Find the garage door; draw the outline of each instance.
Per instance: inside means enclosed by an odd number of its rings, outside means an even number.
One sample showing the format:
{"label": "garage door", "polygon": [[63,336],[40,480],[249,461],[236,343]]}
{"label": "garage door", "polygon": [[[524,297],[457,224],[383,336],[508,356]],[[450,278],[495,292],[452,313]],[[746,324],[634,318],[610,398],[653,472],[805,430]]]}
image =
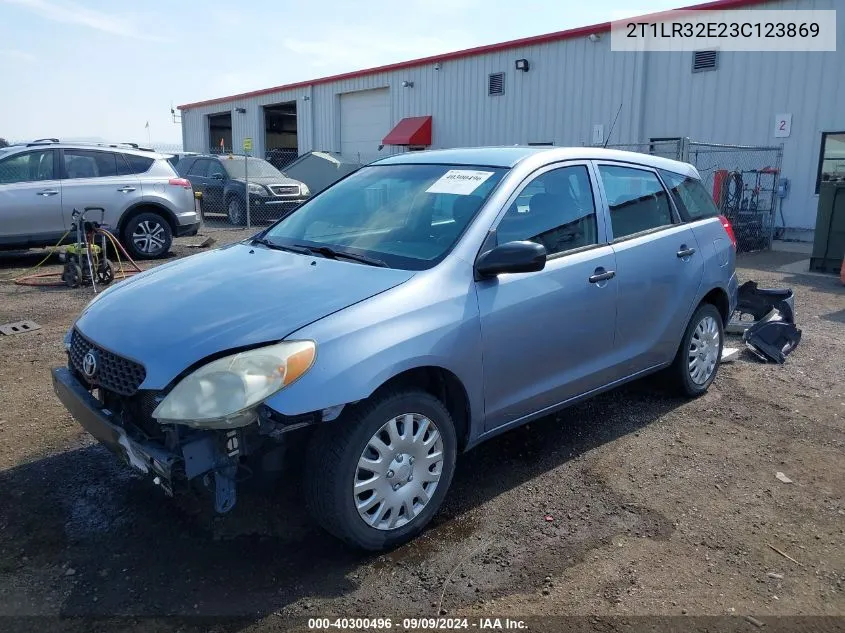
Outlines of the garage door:
{"label": "garage door", "polygon": [[374,159],[379,155],[378,148],[384,138],[390,130],[390,112],[389,89],[385,88],[341,94],[340,102],[341,153],[346,158],[366,161]]}

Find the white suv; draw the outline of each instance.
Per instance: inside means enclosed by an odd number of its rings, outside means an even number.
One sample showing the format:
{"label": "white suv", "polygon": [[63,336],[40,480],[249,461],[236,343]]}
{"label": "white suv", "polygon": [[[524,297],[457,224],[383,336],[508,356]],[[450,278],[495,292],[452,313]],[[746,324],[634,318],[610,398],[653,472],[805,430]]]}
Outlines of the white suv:
{"label": "white suv", "polygon": [[[104,222],[121,240],[133,257],[154,258],[166,255],[174,237],[197,234],[200,221],[191,184],[188,180],[179,177],[165,155],[130,144],[93,144],[63,143],[56,139],[42,139],[34,142],[0,148],[0,249],[12,249],[42,247],[57,244],[65,235],[65,242],[74,239],[71,229],[73,210],[96,206],[105,209]],[[100,222],[99,217],[89,217]]]}

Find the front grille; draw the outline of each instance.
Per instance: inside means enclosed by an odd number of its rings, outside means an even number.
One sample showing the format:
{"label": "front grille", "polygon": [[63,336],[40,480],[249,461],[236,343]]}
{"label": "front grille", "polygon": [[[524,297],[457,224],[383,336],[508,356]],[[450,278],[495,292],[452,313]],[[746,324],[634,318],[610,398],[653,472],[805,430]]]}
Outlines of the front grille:
{"label": "front grille", "polygon": [[300,189],[298,185],[272,185],[268,187],[274,195],[281,196],[298,196],[300,192]]}
{"label": "front grille", "polygon": [[[130,396],[136,393],[146,376],[144,367],[140,364],[117,355],[102,348],[87,339],[75,329],[72,331],[69,355],[72,365],[81,376],[92,385],[97,385],[115,393],[125,396]],[[96,367],[92,377],[86,373],[84,360],[89,351],[94,351],[96,360]]]}
{"label": "front grille", "polygon": [[154,440],[164,445],[166,438],[162,426],[151,416],[160,401],[160,392],[151,390],[139,390],[131,398],[103,389],[102,395],[105,406],[115,414],[115,420],[128,431],[134,437],[142,441]]}

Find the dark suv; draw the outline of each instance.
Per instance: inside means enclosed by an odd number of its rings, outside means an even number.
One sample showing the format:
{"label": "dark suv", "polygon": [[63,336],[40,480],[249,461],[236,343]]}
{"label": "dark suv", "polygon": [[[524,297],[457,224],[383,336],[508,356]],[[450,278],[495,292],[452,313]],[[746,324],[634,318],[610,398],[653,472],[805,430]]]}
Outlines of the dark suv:
{"label": "dark suv", "polygon": [[203,213],[225,213],[230,223],[237,225],[245,225],[247,216],[246,197],[247,182],[249,191],[250,219],[252,223],[279,219],[297,207],[311,195],[305,184],[287,177],[264,159],[229,155],[224,156],[198,155],[184,157],[178,162],[177,169],[179,174],[190,181],[195,191],[201,192]]}

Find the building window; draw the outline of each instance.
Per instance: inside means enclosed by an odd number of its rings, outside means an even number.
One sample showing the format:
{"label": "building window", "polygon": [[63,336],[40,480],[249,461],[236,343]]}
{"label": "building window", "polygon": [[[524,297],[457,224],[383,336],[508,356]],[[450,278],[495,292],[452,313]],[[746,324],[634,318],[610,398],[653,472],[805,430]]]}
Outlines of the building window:
{"label": "building window", "polygon": [[504,86],[505,74],[501,72],[499,73],[490,74],[488,80],[488,95],[492,96],[497,95],[504,95]]}
{"label": "building window", "polygon": [[718,66],[718,50],[702,50],[693,52],[692,67],[692,73],[716,70]]}
{"label": "building window", "polygon": [[822,133],[821,146],[815,193],[819,194],[820,183],[824,181],[833,181],[845,179],[845,132],[830,132],[826,133]]}

